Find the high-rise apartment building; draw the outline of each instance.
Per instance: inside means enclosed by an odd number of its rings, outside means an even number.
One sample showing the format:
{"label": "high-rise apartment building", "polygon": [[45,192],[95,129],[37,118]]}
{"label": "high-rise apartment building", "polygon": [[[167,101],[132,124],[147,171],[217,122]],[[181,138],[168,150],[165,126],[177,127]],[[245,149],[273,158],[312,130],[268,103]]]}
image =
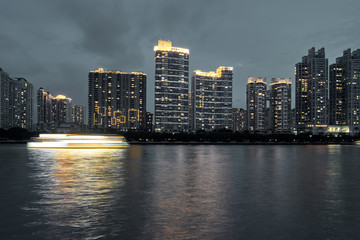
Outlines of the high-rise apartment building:
{"label": "high-rise apartment building", "polygon": [[220,67],[214,72],[203,72],[199,70],[194,71],[192,75],[191,94],[191,120],[190,118],[191,129],[196,130],[202,130],[207,131],[223,129],[232,129],[232,87],[233,67]]}
{"label": "high-rise apartment building", "polygon": [[248,130],[247,125],[247,113],[245,109],[241,108],[233,108],[232,111],[232,120],[233,128],[232,126],[233,132],[240,132]]}
{"label": "high-rise apartment building", "polygon": [[23,128],[31,130],[32,128],[33,109],[32,105],[33,101],[33,85],[24,78],[12,78],[5,72],[0,68],[0,128],[9,129],[7,128],[18,127]]}
{"label": "high-rise apartment building", "polygon": [[45,91],[41,86],[37,92],[37,128],[42,131],[51,131],[55,128],[52,115],[52,101],[53,97],[50,93]]}
{"label": "high-rise apartment building", "polygon": [[296,83],[295,90],[295,119],[296,125],[295,125],[297,132],[301,133],[306,131],[308,123],[310,125],[310,101],[309,70],[307,64],[304,62],[300,62],[295,65],[295,74],[296,80],[295,78]]}
{"label": "high-rise apartment building", "polygon": [[335,64],[330,65],[330,84],[329,97],[330,101],[329,108],[329,114],[330,118],[329,121],[331,125],[348,125],[351,134],[356,134],[360,132],[360,48],[352,52],[350,48],[343,52],[343,56],[337,58]]}
{"label": "high-rise apartment building", "polygon": [[18,127],[27,129],[32,131],[33,119],[33,85],[24,78],[13,78],[10,82],[10,116],[9,116],[12,127]]}
{"label": "high-rise apartment building", "polygon": [[256,77],[248,77],[247,90],[247,115],[248,131],[267,131],[266,118],[266,90],[267,86],[266,82],[266,78]]}
{"label": "high-rise apartment building", "polygon": [[345,80],[345,76],[343,67],[342,58],[337,58],[337,63],[333,64],[329,66],[329,125],[346,125],[347,122],[346,117],[346,112],[345,91],[346,87]]}
{"label": "high-rise apartment building", "polygon": [[170,41],[158,40],[158,46],[154,46],[155,62],[155,131],[160,132],[187,132],[189,129],[189,92],[189,49],[174,47]]}
{"label": "high-rise apartment building", "polygon": [[146,131],[151,132],[155,131],[154,130],[153,124],[153,120],[154,114],[149,112],[146,112]]}
{"label": "high-rise apartment building", "polygon": [[309,131],[315,133],[319,133],[325,131],[328,123],[328,60],[325,56],[325,51],[323,47],[316,52],[314,47],[308,50],[308,54],[302,58],[302,62],[295,64],[296,91],[295,89],[296,95],[295,99],[296,103],[296,112],[297,132],[305,132]]}
{"label": "high-rise apartment building", "polygon": [[55,124],[55,127],[58,127],[60,124],[69,123],[71,122],[72,106],[71,104],[72,100],[63,95],[56,95],[58,96],[52,98],[51,100],[52,104],[52,118]]}
{"label": "high-rise apartment building", "polygon": [[125,131],[129,130],[142,131],[146,129],[146,74],[139,72],[104,71],[102,68],[89,72],[89,83],[88,102],[89,106],[88,113],[88,117],[89,127],[95,129],[106,129],[110,128]]}
{"label": "high-rise apartment building", "polygon": [[64,132],[77,131],[84,130],[85,116],[84,107],[77,105],[72,106],[72,99],[67,97],[63,95],[58,95],[55,97],[50,93],[45,91],[43,88],[39,88],[37,95],[37,113],[38,119],[37,128],[39,131],[50,132]]}
{"label": "high-rise apartment building", "polygon": [[84,125],[85,123],[85,107],[83,106],[77,105],[73,105],[71,109],[71,122],[76,124],[80,126]]}
{"label": "high-rise apartment building", "polygon": [[291,113],[291,132],[295,133],[296,131],[296,125],[297,127],[296,120],[296,112],[295,108],[292,108]]}
{"label": "high-rise apartment building", "polygon": [[270,86],[270,111],[269,118],[270,130],[276,133],[290,133],[292,124],[291,119],[291,80],[288,78],[272,78]]}
{"label": "high-rise apartment building", "polygon": [[0,128],[10,128],[11,126],[9,115],[10,111],[10,80],[11,82],[9,75],[0,68],[0,118]]}

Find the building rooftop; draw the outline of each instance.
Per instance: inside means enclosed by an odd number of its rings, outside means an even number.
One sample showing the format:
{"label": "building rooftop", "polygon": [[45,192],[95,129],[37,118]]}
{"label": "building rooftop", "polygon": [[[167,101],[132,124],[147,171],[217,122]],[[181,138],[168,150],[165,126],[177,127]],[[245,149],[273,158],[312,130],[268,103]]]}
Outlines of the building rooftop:
{"label": "building rooftop", "polygon": [[289,78],[272,78],[272,83],[269,85],[284,84],[292,84],[291,81],[291,79]]}
{"label": "building rooftop", "polygon": [[248,83],[262,83],[266,84],[266,78],[260,77],[248,77]]}
{"label": "building rooftop", "polygon": [[122,72],[118,70],[110,70],[106,71],[102,68],[97,68],[99,69],[96,69],[92,71],[89,72],[94,73],[105,73],[120,74],[127,74],[142,75],[146,75],[145,73],[141,72]]}
{"label": "building rooftop", "polygon": [[216,72],[212,71],[206,72],[204,72],[200,70],[196,70],[194,71],[195,75],[209,77],[218,77],[218,78],[222,76],[222,71],[233,71],[233,67],[229,67],[219,66],[221,67],[217,68]]}
{"label": "building rooftop", "polygon": [[58,95],[55,97],[54,98],[59,100],[60,99],[66,99],[70,101],[73,99],[69,98],[65,97],[67,96],[62,95]]}
{"label": "building rooftop", "polygon": [[158,46],[156,46],[154,47],[154,51],[162,51],[177,52],[182,53],[189,54],[189,49],[183,48],[174,47],[172,46],[172,42],[167,40],[158,40]]}

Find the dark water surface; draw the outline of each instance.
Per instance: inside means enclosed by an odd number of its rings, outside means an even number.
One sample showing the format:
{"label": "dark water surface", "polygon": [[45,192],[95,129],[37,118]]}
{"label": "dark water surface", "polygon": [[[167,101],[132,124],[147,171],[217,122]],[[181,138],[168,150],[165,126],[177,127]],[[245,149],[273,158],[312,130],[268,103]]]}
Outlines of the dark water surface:
{"label": "dark water surface", "polygon": [[225,146],[221,145],[135,146],[121,150],[44,150],[28,149],[23,145],[0,145],[0,217],[0,239],[325,239],[360,239],[360,146]]}

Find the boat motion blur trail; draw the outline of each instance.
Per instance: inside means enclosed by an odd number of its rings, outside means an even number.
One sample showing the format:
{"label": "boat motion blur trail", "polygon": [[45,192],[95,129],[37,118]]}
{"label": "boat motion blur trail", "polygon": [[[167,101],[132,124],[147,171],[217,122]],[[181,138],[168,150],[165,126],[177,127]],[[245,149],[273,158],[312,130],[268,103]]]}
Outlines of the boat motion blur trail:
{"label": "boat motion blur trail", "polygon": [[114,149],[128,147],[129,145],[123,136],[108,136],[92,135],[70,134],[40,134],[39,137],[33,138],[32,137],[32,141],[27,143],[27,148],[40,148],[73,149]]}

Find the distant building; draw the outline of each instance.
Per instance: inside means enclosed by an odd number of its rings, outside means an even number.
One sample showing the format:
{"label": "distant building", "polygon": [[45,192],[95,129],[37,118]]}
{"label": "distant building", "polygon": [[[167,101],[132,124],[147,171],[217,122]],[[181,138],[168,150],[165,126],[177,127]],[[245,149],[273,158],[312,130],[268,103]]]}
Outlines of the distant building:
{"label": "distant building", "polygon": [[155,115],[149,112],[146,112],[146,131],[151,132],[155,131],[154,130],[153,119],[153,115]]}
{"label": "distant building", "polygon": [[85,107],[83,106],[77,105],[73,105],[75,106],[72,106],[71,118],[71,122],[79,125],[80,126],[86,125],[85,124]]}
{"label": "distant building", "polygon": [[[267,133],[271,132],[271,128],[270,113],[270,107],[267,106],[265,109],[264,120],[265,129],[261,132],[265,132]],[[268,96],[266,100],[268,104],[269,100]]]}
{"label": "distant building", "polygon": [[55,128],[53,119],[52,108],[52,100],[53,96],[48,92],[46,92],[43,88],[39,88],[37,92],[37,126],[38,130],[43,131],[53,131]]}
{"label": "distant building", "polygon": [[262,132],[267,130],[266,119],[266,78],[253,77],[249,77],[247,85],[247,118],[248,130],[253,132],[254,131],[260,131]]}
{"label": "distant building", "polygon": [[32,84],[28,82],[25,78],[12,78],[5,72],[0,68],[0,94],[1,92],[0,101],[0,128],[9,129],[9,128],[18,127],[27,129],[32,131],[33,117],[33,88]]}
{"label": "distant building", "polygon": [[194,71],[192,75],[191,100],[191,118],[190,123],[193,130],[200,130],[207,131],[223,129],[232,129],[232,87],[233,67],[219,67],[216,72],[203,72],[199,70]]}
{"label": "distant building", "polygon": [[56,95],[58,96],[51,98],[52,104],[52,117],[54,125],[54,129],[52,130],[56,132],[60,132],[64,133],[79,130],[80,126],[75,126],[73,122],[72,121],[72,99],[65,97],[67,96],[61,95]]}
{"label": "distant building", "polygon": [[0,97],[0,128],[10,128],[10,121],[9,117],[10,107],[10,99],[9,101],[10,95],[10,88],[9,83],[10,85],[10,79],[9,75],[0,68],[0,92],[1,90]]}
{"label": "distant building", "polygon": [[298,133],[305,132],[320,133],[325,131],[328,123],[328,107],[327,109],[328,101],[328,60],[325,56],[325,49],[322,48],[315,52],[315,48],[311,48],[308,52],[308,54],[302,58],[302,62],[295,64],[295,71],[296,84],[295,95],[295,105],[296,113],[297,131]]}
{"label": "distant building", "polygon": [[272,78],[270,86],[270,103],[269,122],[270,130],[275,133],[290,133],[292,124],[291,115],[291,80],[288,78]]}
{"label": "distant building", "polygon": [[337,63],[330,65],[329,69],[329,125],[347,125],[346,104],[346,98],[345,94],[346,90],[345,75],[343,66],[344,64],[341,57],[337,59]]}
{"label": "distant building", "polygon": [[189,131],[194,131],[193,116],[192,109],[193,111],[192,95],[190,90],[188,94],[189,98],[188,112],[189,126]]}
{"label": "distant building", "polygon": [[233,132],[242,132],[248,130],[247,125],[247,113],[245,109],[241,108],[233,108],[232,111],[232,121],[233,127],[232,125]]}
{"label": "distant building", "polygon": [[10,86],[11,78],[10,78],[8,73],[4,72],[0,67],[0,92],[1,90],[0,99],[0,128],[2,128],[7,129],[11,127],[11,121],[9,116],[10,112]]}
{"label": "distant building", "polygon": [[296,128],[297,124],[296,123],[296,111],[293,107],[293,109],[291,109],[291,132],[293,133],[297,133]]}
{"label": "distant building", "polygon": [[37,115],[38,117],[37,130],[45,132],[63,132],[80,131],[84,130],[84,107],[77,105],[72,106],[72,99],[67,97],[63,95],[52,96],[51,93],[47,92],[42,88],[39,88],[37,95]]}
{"label": "distant building", "polygon": [[89,128],[94,129],[115,129],[123,131],[133,130],[134,131],[143,131],[146,127],[146,74],[139,72],[103,71],[102,67],[89,73],[89,82],[88,103],[89,107],[88,112],[88,118]]}
{"label": "distant building", "polygon": [[343,52],[343,56],[337,58],[335,64],[330,65],[330,87],[329,92],[330,96],[329,113],[330,118],[329,121],[331,125],[349,126],[349,134],[356,134],[360,133],[360,48],[352,52],[350,48]]}
{"label": "distant building", "polygon": [[59,124],[68,123],[72,122],[71,121],[71,117],[72,109],[71,103],[72,99],[65,97],[67,96],[61,95],[56,95],[58,96],[51,98],[52,104],[52,118],[55,123],[55,127],[58,127]]}
{"label": "distant building", "polygon": [[155,62],[155,132],[187,132],[189,129],[189,99],[188,95],[189,89],[189,49],[174,47],[170,41],[158,40],[158,46],[154,46]]}

